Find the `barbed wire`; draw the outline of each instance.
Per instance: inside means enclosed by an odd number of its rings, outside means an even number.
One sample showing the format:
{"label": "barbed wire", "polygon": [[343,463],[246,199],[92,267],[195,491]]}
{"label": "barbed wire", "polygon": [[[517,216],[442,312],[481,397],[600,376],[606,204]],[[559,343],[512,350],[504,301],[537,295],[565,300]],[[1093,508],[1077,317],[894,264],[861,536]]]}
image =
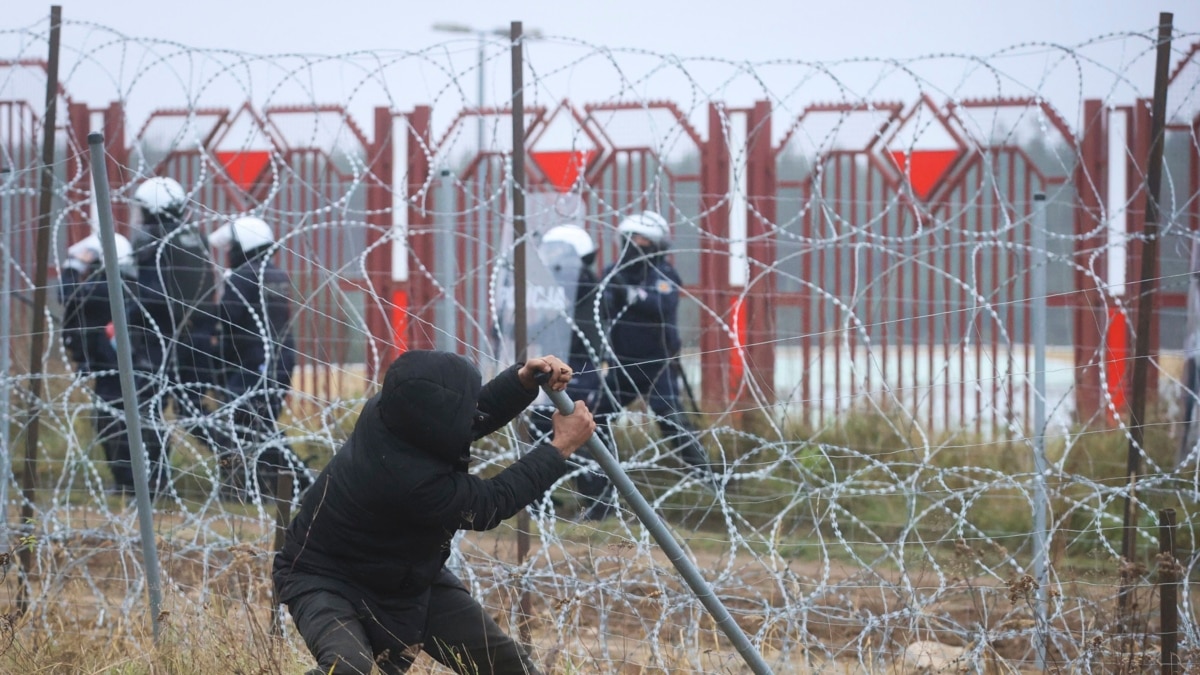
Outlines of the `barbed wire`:
{"label": "barbed wire", "polygon": [[[1116,33],[1072,45],[1025,43],[984,55],[938,54],[908,59],[741,62],[618,48],[544,36],[528,51],[529,249],[554,224],[581,223],[598,244],[600,268],[619,261],[618,221],[644,209],[659,211],[672,225],[671,257],[681,274],[682,375],[701,394],[692,417],[721,484],[714,492],[683,464],[644,402],[618,416],[613,435],[623,465],[753,640],[781,673],[900,662],[913,641],[959,645],[965,663],[1000,657],[1019,667],[1045,657],[1063,670],[1101,668],[1131,651],[1120,640],[1151,625],[1155,601],[1140,603],[1132,624],[1114,618],[1122,578],[1151,595],[1152,569],[1120,558],[1123,501],[1134,494],[1140,547],[1158,546],[1157,510],[1175,506],[1188,533],[1200,478],[1192,426],[1183,424],[1185,330],[1197,207],[1195,33],[1175,34],[1158,270],[1148,281],[1160,300],[1156,351],[1147,358],[1160,406],[1147,420],[1136,487],[1123,472],[1136,284],[1113,269],[1140,255],[1148,133],[1142,123],[1156,41],[1150,33]],[[478,62],[474,39],[409,50],[270,55],[218,50],[131,36],[94,23],[64,24],[51,271],[93,226],[92,186],[82,140],[91,129],[105,131],[120,232],[140,230],[132,192],[147,176],[170,175],[187,190],[191,220],[203,233],[246,213],[265,219],[277,234],[272,258],[291,275],[298,362],[285,413],[269,435],[225,449],[250,459],[267,446],[285,446],[318,470],[340,446],[398,350],[450,343],[490,373],[514,350],[501,299],[512,248],[510,96],[472,101],[478,79],[507,62],[509,42],[490,41]],[[13,171],[0,185],[11,334],[3,337],[14,366],[3,376],[10,411],[29,410],[42,427],[31,522],[13,522],[22,486],[9,482],[9,549],[33,545],[35,577],[5,576],[5,594],[31,593],[31,625],[46,636],[126,632],[144,610],[145,576],[133,501],[109,491],[112,474],[91,418],[122,411],[93,393],[108,371],[82,372],[62,348],[63,308],[51,302],[45,353],[29,355],[40,125],[45,86],[46,25],[0,31],[0,161]],[[583,521],[575,479],[593,469],[585,461],[529,511],[536,525],[532,553],[518,560],[514,525],[458,538],[449,565],[496,614],[517,626],[520,590],[534,597],[537,649],[549,669],[607,671],[624,664],[671,671],[726,672],[737,667],[701,607],[627,508],[601,523]],[[211,385],[200,408],[184,401],[178,377],[159,371],[154,403],[174,410],[143,422],[170,446],[171,482],[154,504],[171,625],[199,627],[213,602],[270,607],[269,566],[278,502],[255,492],[234,501],[222,494],[223,468],[211,434],[232,428],[242,392]],[[491,476],[528,447],[514,427],[476,444],[472,472]],[[1050,410],[1046,473],[1035,470],[1035,397]],[[27,358],[45,363],[43,400],[26,398]],[[1035,334],[1046,331],[1046,391],[1034,389]],[[1194,660],[1191,596],[1185,592],[1180,635]],[[442,324],[435,304],[447,294],[454,299],[454,329]],[[1042,268],[1050,280],[1046,296],[1033,297],[1029,279]],[[1052,326],[1032,326],[1030,307],[1047,302]],[[453,245],[455,270],[440,269],[437,246]],[[614,349],[606,336],[591,355],[603,361]],[[1034,533],[1038,510],[1048,515],[1046,532]],[[1034,228],[1046,235],[1046,250],[1031,245]],[[1049,562],[1047,578],[1035,579],[1037,559]],[[579,330],[561,306],[549,314]],[[1033,195],[1048,195],[1039,222]],[[1196,559],[1180,558],[1187,580]],[[601,292],[618,281],[601,274]],[[597,299],[592,320],[606,322]]]}

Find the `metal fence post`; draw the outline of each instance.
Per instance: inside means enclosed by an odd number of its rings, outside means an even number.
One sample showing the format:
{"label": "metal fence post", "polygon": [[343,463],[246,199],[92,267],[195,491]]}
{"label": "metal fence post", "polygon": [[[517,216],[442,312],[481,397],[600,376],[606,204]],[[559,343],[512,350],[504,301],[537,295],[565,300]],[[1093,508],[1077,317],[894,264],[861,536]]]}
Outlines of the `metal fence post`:
{"label": "metal fence post", "polygon": [[97,131],[88,135],[92,174],[95,188],[104,266],[114,327],[120,382],[123,396],[124,416],[128,432],[134,476],[135,494],[147,582],[154,639],[156,644],[160,636],[160,617],[162,604],[162,585],[160,580],[151,502],[148,481],[149,476],[148,459],[142,443],[141,423],[134,380],[132,358],[122,279],[120,274],[106,166],[103,135]]}
{"label": "metal fence post", "polygon": [[454,183],[452,173],[447,169],[442,169],[439,173],[437,188],[436,264],[435,277],[442,293],[438,306],[437,321],[437,348],[442,351],[457,352],[457,333],[455,286],[456,270],[455,214],[454,203]]}
{"label": "metal fence post", "polygon": [[[276,522],[273,551],[277,553],[281,550],[285,542],[286,532],[291,519],[291,509],[294,496],[295,474],[291,471],[281,471],[278,477],[275,495],[276,507]],[[282,636],[284,631],[282,605],[274,596],[273,588],[271,594],[273,599],[272,612],[271,635]]]}
{"label": "metal fence post", "polygon": [[1178,652],[1179,630],[1178,594],[1179,580],[1179,569],[1176,557],[1176,513],[1174,509],[1164,509],[1159,511],[1159,531],[1158,582],[1160,595],[1161,665],[1163,675],[1176,675],[1183,672]]}
{"label": "metal fence post", "polygon": [[1037,192],[1033,197],[1031,245],[1033,252],[1033,266],[1030,290],[1032,298],[1031,321],[1034,338],[1034,374],[1033,415],[1030,421],[1033,428],[1033,458],[1034,462],[1033,501],[1034,575],[1038,585],[1036,593],[1036,618],[1040,635],[1036,646],[1039,669],[1046,669],[1048,632],[1047,619],[1048,615],[1049,553],[1047,525],[1048,499],[1046,485],[1048,469],[1045,444],[1046,422],[1046,371],[1047,278],[1049,259],[1047,241],[1046,194]]}
{"label": "metal fence post", "polygon": [[8,541],[8,489],[11,476],[11,463],[10,440],[12,419],[11,376],[10,378],[12,337],[11,315],[12,309],[12,280],[10,263],[16,263],[12,253],[12,236],[14,225],[11,208],[12,193],[15,189],[17,173],[10,167],[2,167],[0,171],[4,178],[0,193],[0,235],[2,239],[3,257],[0,261],[0,313],[0,446],[3,450],[0,454],[0,506],[3,510],[3,516],[0,520],[0,541]]}

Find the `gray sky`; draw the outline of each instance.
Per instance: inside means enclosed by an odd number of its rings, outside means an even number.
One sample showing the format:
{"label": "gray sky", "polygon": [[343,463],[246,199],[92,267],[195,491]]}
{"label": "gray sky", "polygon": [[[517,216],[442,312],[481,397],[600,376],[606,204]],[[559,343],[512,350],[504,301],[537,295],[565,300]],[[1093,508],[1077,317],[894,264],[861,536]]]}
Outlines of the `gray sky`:
{"label": "gray sky", "polygon": [[[1173,11],[1176,34],[1174,63],[1200,36],[1200,4],[1192,0],[1163,0],[1153,5],[1137,0],[1043,0],[882,2],[873,0],[807,3],[796,0],[694,0],[671,2],[616,0],[594,3],[536,0],[463,0],[447,2],[193,0],[187,3],[143,0],[89,1],[62,5],[67,22],[95,22],[130,37],[174,41],[190,47],[264,54],[306,54],[256,63],[254,76],[240,76],[239,58],[217,52],[155,60],[165,51],[155,46],[144,53],[113,42],[110,34],[71,26],[71,47],[94,57],[95,71],[76,53],[64,55],[71,94],[97,107],[117,97],[126,100],[132,120],[157,106],[195,106],[234,105],[248,98],[261,105],[343,102],[362,125],[369,125],[371,106],[429,104],[435,108],[435,123],[476,102],[478,37],[433,31],[435,22],[453,22],[484,30],[505,29],[516,19],[547,37],[528,46],[527,105],[552,105],[564,99],[580,102],[661,99],[676,101],[695,121],[712,99],[743,106],[765,98],[794,113],[817,101],[900,101],[908,105],[926,93],[936,101],[969,97],[1040,96],[1049,99],[1072,125],[1085,98],[1096,97],[1123,103],[1151,93],[1154,57],[1148,40],[1118,36],[1129,33],[1152,34],[1160,11]],[[503,104],[509,95],[509,62],[503,42],[488,46],[485,104]],[[8,1],[2,30],[44,23],[50,5]],[[369,74],[374,58],[415,51],[420,57],[397,57],[375,82]],[[13,56],[12,32],[0,36],[0,58]],[[44,58],[44,45],[26,44],[24,58]],[[377,50],[320,64],[310,55],[338,55]]]}
{"label": "gray sky", "polygon": [[[507,28],[511,20],[522,20],[526,28],[614,47],[633,47],[688,56],[704,55],[750,60],[793,58],[825,60],[864,56],[901,58],[940,52],[986,53],[1024,41],[1051,41],[1069,45],[1109,32],[1144,31],[1156,25],[1159,11],[1173,11],[1175,26],[1189,32],[1200,30],[1200,4],[1190,0],[999,0],[964,2],[960,0],[804,2],[800,0],[694,0],[679,1],[613,0],[589,4],[567,0],[455,0],[451,2],[386,2],[378,0],[291,1],[213,0],[182,2],[163,0],[62,2],[67,20],[99,22],[132,36],[158,37],[200,47],[224,48],[265,53],[294,52],[337,53],[359,49],[420,48],[447,39],[430,28],[441,21],[464,23],[480,29]],[[50,4],[9,1],[4,11],[6,27],[24,26],[48,16]]]}

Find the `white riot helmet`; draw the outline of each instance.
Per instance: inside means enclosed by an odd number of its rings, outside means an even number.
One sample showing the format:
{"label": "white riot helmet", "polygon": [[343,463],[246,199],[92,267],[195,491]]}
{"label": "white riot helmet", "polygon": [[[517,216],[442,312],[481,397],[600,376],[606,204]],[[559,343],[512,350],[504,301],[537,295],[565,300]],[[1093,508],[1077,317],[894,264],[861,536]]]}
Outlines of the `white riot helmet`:
{"label": "white riot helmet", "polygon": [[146,214],[158,217],[168,216],[178,219],[182,218],[187,201],[187,194],[181,185],[176,181],[167,177],[153,177],[143,182],[136,190],[134,194],[134,200]]}
{"label": "white riot helmet", "polygon": [[[67,250],[67,258],[63,265],[83,274],[89,272],[92,267],[101,265],[103,261],[103,247],[98,235],[94,233],[71,245]],[[117,254],[117,261],[120,273],[125,276],[132,276],[134,267],[133,247],[127,238],[118,233],[114,233],[115,246]]]}
{"label": "white riot helmet", "polygon": [[624,236],[640,235],[646,237],[660,249],[665,248],[669,243],[669,223],[660,215],[651,211],[642,211],[644,212],[626,217],[619,225],[617,229],[618,233]]}
{"label": "white riot helmet", "polygon": [[275,239],[270,226],[261,218],[249,216],[239,218],[216,229],[209,237],[209,243],[216,248],[225,249],[240,248],[243,252],[248,253],[257,249],[274,243]]}
{"label": "white riot helmet", "polygon": [[553,227],[544,234],[542,238],[543,243],[561,242],[571,245],[582,260],[596,251],[596,246],[591,236],[581,226],[574,224],[565,224]]}

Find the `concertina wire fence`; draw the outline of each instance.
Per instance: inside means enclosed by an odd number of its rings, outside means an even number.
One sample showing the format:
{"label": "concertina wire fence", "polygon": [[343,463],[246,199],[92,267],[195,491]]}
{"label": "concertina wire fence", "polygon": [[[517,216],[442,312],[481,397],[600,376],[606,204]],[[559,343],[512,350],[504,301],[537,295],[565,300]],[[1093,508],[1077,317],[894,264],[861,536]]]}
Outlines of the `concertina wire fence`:
{"label": "concertina wire fence", "polygon": [[[1174,34],[1164,166],[1151,403],[1137,484],[1138,558],[1121,561],[1127,367],[1140,248],[1155,30],[1149,28],[1072,45],[1022,44],[988,55],[745,63],[646,52],[545,36],[525,44],[530,245],[551,225],[578,221],[598,240],[601,265],[613,260],[616,224],[630,212],[654,208],[672,223],[672,256],[684,279],[682,371],[705,447],[723,467],[725,488],[714,494],[681,467],[643,406],[630,409],[616,426],[620,459],[752,640],[779,672],[900,663],[912,642],[940,643],[973,669],[990,660],[1028,667],[1043,659],[1067,672],[1108,671],[1156,649],[1158,509],[1178,509],[1183,663],[1195,665],[1190,506],[1200,490],[1194,436],[1187,436],[1185,390],[1190,256],[1196,238],[1200,64],[1193,34]],[[6,604],[30,601],[23,631],[55,637],[141,634],[147,590],[134,502],[107,493],[108,471],[89,419],[99,404],[62,350],[54,285],[67,245],[88,234],[94,220],[85,134],[104,131],[119,232],[137,228],[131,192],[146,176],[171,175],[189,191],[191,217],[206,233],[239,214],[263,216],[278,234],[277,261],[292,275],[300,366],[277,436],[318,469],[339,445],[397,349],[450,346],[493,373],[514,351],[501,308],[511,245],[509,42],[497,39],[334,55],[265,55],[195,48],[68,20],[63,25],[45,348],[31,354],[47,24],[0,32],[4,233],[6,394]],[[525,596],[532,641],[545,666],[567,672],[651,668],[696,672],[736,672],[737,658],[630,512],[600,523],[575,522],[578,498],[568,477],[532,518],[532,551],[518,560],[516,523],[459,538],[450,565],[514,633]],[[270,612],[268,570],[278,503],[221,499],[215,456],[190,430],[229,415],[218,389],[204,411],[174,409],[157,432],[172,443],[173,488],[154,502],[169,629],[198,635],[214,604]],[[524,438],[514,428],[478,444],[472,471],[490,474],[520,454]],[[41,425],[31,503],[19,484],[28,416]],[[1041,395],[1047,411],[1046,471],[1036,473],[1033,401]],[[1038,329],[1046,334],[1046,391],[1033,390]],[[1122,583],[1139,598],[1129,613],[1117,612]],[[1046,295],[1034,298],[1031,279],[1042,268],[1048,277]],[[32,576],[13,568],[19,549],[31,554]],[[1047,303],[1047,326],[1030,325],[1038,302]],[[303,645],[289,627],[284,647],[302,653]],[[554,285],[532,265],[529,284]],[[475,100],[481,77],[492,100]]]}

